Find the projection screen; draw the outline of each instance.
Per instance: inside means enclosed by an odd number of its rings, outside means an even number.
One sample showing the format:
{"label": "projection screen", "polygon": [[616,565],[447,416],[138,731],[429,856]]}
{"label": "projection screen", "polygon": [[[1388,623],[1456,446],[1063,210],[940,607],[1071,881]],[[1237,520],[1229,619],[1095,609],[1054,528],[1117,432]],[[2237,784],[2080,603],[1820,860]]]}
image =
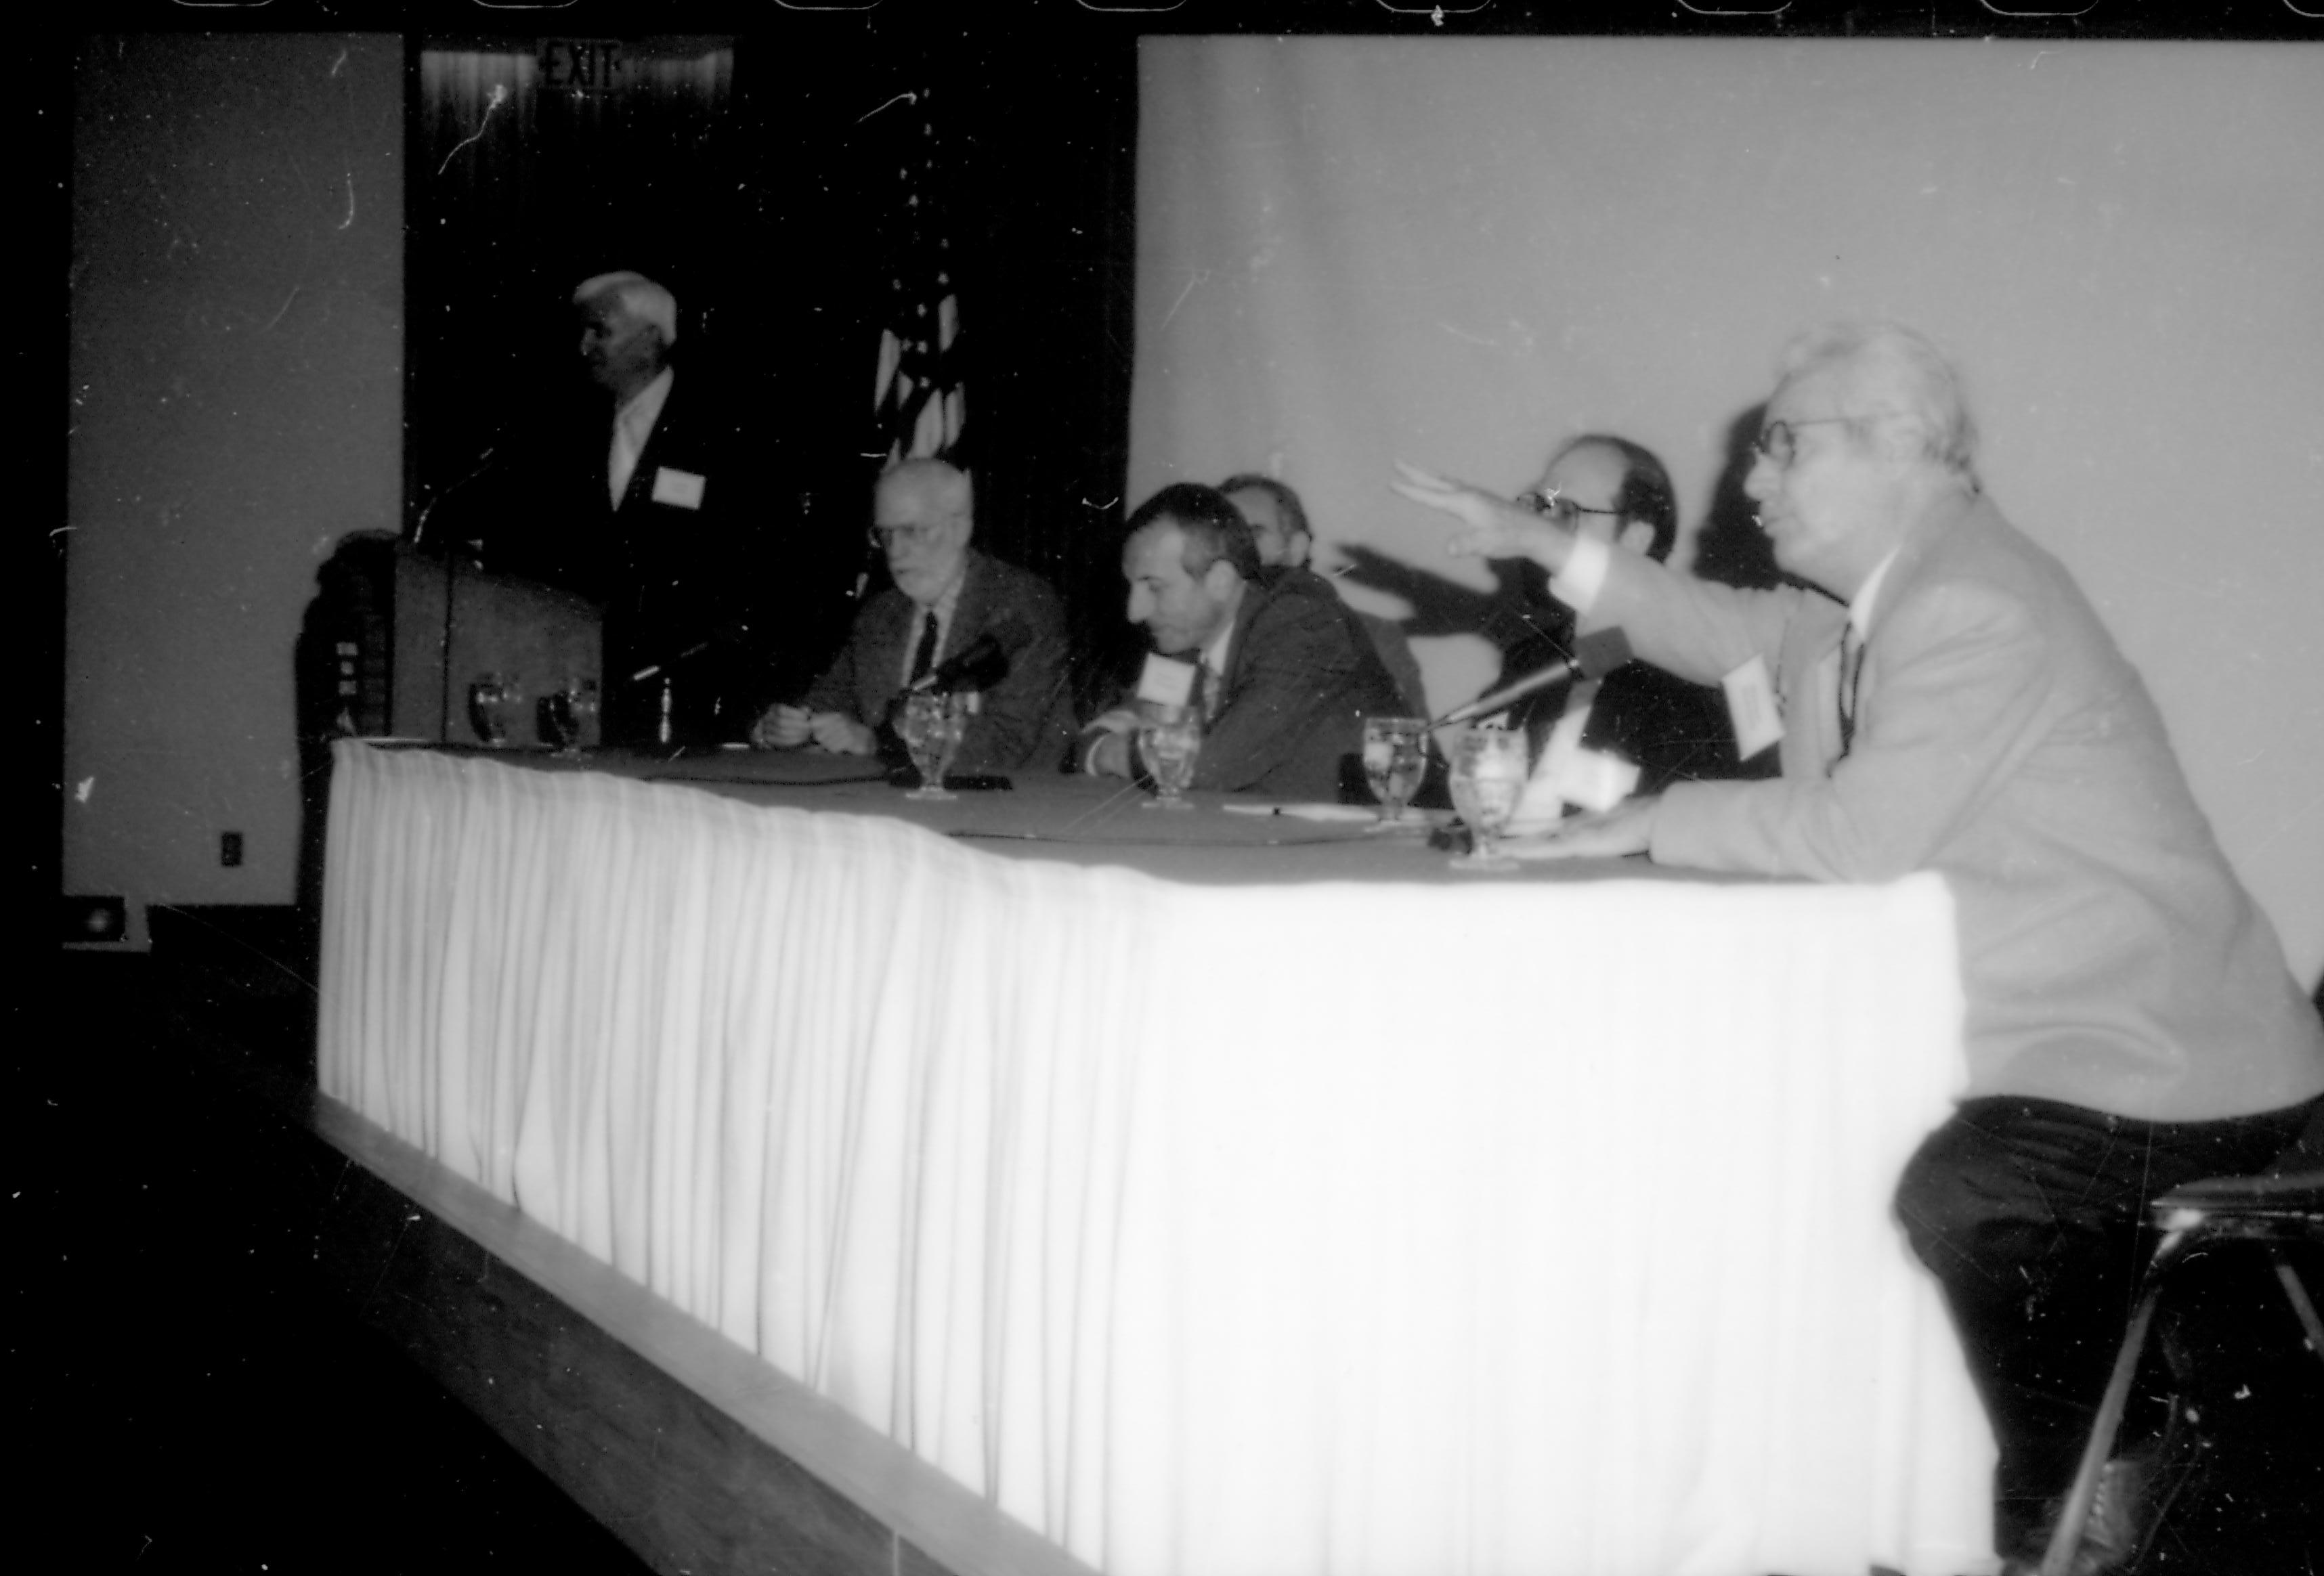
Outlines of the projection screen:
{"label": "projection screen", "polygon": [[[1561,435],[1608,429],[1656,449],[1679,484],[1686,562],[1742,423],[1769,392],[1775,353],[1794,330],[1832,316],[1894,316],[1927,333],[1963,364],[1987,439],[1980,470],[2003,511],[2072,567],[2158,696],[2195,787],[2240,872],[2275,919],[2303,981],[2324,962],[2324,643],[2314,611],[2324,580],[2324,48],[2294,45],[1603,39],[1454,41],[1182,38],[1142,44],[1136,351],[1129,506],[1167,481],[1265,469],[1300,489],[1317,524],[1319,567],[1342,563],[1351,543],[1471,591],[1489,584],[1479,565],[1446,560],[1436,520],[1387,490],[1397,456],[1509,493],[1532,483]],[[1427,632],[1409,628],[1435,708],[1473,696],[1497,665],[1475,636]],[[1365,610],[1408,619],[1416,606],[1370,577],[1347,592]]]}

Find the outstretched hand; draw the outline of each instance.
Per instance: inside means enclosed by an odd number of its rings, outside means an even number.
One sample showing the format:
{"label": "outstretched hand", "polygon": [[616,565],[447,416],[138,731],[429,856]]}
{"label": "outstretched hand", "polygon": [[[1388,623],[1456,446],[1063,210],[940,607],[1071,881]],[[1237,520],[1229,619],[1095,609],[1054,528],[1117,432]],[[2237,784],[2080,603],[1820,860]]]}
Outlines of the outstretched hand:
{"label": "outstretched hand", "polygon": [[1587,814],[1568,817],[1538,837],[1508,838],[1499,844],[1501,852],[1521,860],[1552,860],[1572,858],[1611,858],[1649,852],[1658,797],[1649,797],[1630,799],[1602,814]]}
{"label": "outstretched hand", "polygon": [[1447,551],[1456,556],[1478,556],[1490,558],[1529,558],[1554,573],[1563,566],[1570,548],[1571,536],[1536,514],[1481,489],[1397,460],[1395,464],[1399,478],[1390,483],[1391,489],[1411,500],[1450,515],[1465,529],[1447,540]]}

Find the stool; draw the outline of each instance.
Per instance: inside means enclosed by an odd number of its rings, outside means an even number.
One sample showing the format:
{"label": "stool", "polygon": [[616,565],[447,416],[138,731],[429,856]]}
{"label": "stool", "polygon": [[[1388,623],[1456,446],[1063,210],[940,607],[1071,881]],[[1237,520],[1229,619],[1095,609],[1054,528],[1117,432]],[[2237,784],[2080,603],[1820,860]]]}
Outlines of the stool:
{"label": "stool", "polygon": [[2314,1302],[2281,1249],[2290,1241],[2324,1242],[2324,1104],[2319,1104],[2302,1138],[2264,1175],[2202,1179],[2153,1199],[2149,1211],[2163,1236],[2142,1278],[2141,1290],[2085,1451],[2039,1570],[2041,1576],[2067,1576],[2077,1553],[2120,1422],[2155,1309],[2167,1276],[2195,1246],[2228,1240],[2265,1245],[2287,1299],[2306,1332],[2310,1352],[2324,1362],[2324,1328]]}

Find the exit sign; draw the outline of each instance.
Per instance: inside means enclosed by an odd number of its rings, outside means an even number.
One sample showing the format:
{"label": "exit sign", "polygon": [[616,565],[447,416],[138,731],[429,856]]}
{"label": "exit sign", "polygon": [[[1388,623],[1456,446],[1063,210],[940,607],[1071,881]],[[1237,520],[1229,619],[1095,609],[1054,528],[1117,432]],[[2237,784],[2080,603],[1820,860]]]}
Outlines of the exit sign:
{"label": "exit sign", "polygon": [[539,58],[542,88],[550,92],[611,92],[628,87],[632,68],[632,54],[621,41],[610,40],[544,40],[540,46]]}

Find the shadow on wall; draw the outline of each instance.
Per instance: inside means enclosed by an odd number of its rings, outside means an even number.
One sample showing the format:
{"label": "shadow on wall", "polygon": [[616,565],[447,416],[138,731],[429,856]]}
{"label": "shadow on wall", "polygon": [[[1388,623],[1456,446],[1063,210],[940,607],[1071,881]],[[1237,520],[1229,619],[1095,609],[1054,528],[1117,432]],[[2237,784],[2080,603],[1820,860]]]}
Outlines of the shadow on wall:
{"label": "shadow on wall", "polygon": [[[1357,543],[1341,543],[1335,548],[1347,563],[1339,578],[1403,599],[1413,610],[1398,625],[1407,638],[1481,634],[1499,654],[1501,684],[1564,656],[1571,644],[1572,617],[1548,595],[1546,574],[1528,561],[1494,561],[1488,564],[1496,584],[1484,592]],[[1727,429],[1726,455],[1696,543],[1692,572],[1699,578],[1743,588],[1767,588],[1785,582],[1742,484],[1756,456],[1756,441],[1766,415],[1763,402],[1742,411]],[[1562,706],[1563,690],[1554,688],[1547,695]]]}
{"label": "shadow on wall", "polygon": [[1756,521],[1757,506],[1744,491],[1743,484],[1756,457],[1756,440],[1766,417],[1765,402],[1748,408],[1731,422],[1727,433],[1726,457],[1713,489],[1712,500],[1696,539],[1692,570],[1698,578],[1742,588],[1757,589],[1774,587],[1786,579],[1775,562],[1770,543]]}

